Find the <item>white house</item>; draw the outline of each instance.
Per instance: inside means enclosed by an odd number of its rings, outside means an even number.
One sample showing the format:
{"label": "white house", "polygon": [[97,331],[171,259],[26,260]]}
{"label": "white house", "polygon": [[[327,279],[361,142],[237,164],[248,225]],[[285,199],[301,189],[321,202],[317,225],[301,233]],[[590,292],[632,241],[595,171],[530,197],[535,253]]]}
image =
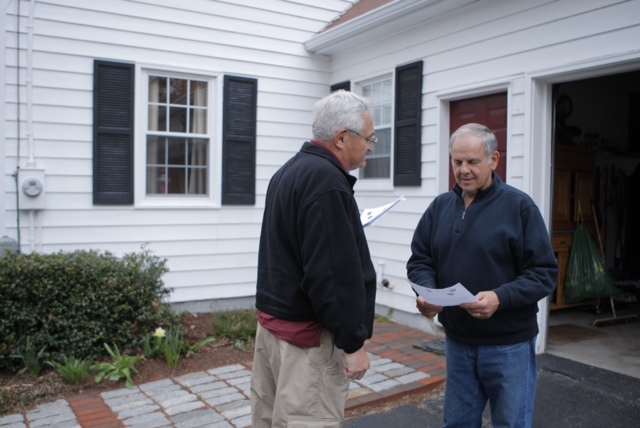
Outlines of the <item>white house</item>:
{"label": "white house", "polygon": [[[396,319],[416,313],[414,295],[407,282],[405,266],[414,227],[433,197],[450,189],[448,135],[460,123],[480,121],[495,129],[500,141],[502,178],[533,196],[549,226],[560,258],[564,260],[579,210],[595,225],[588,200],[595,199],[610,266],[628,270],[640,256],[625,233],[637,233],[608,202],[615,188],[602,186],[603,176],[632,178],[640,159],[640,0],[200,0],[0,0],[5,12],[0,27],[3,54],[0,81],[5,101],[0,108],[0,149],[6,161],[0,164],[0,236],[17,241],[22,252],[97,249],[119,254],[139,250],[142,244],[169,261],[165,284],[173,288],[172,303],[200,302],[203,309],[229,301],[233,305],[251,304],[255,288],[257,250],[265,191],[270,177],[309,138],[312,104],[332,88],[344,87],[371,97],[376,106],[376,134],[380,140],[366,170],[357,172],[356,195],[361,208],[380,206],[405,195],[404,201],[366,232],[380,283],[378,298],[381,310],[394,309]],[[564,307],[562,293],[540,303],[541,351],[550,308]],[[578,165],[557,161],[564,156]],[[425,321],[418,321],[420,328],[431,329]]]}
{"label": "white house", "polygon": [[[4,101],[0,115],[0,148],[6,161],[1,164],[1,235],[17,240],[22,252],[51,252],[93,248],[120,254],[139,250],[143,245],[169,261],[166,285],[173,288],[172,302],[249,297],[255,293],[256,258],[265,189],[271,175],[309,136],[313,102],[329,91],[330,57],[309,53],[302,45],[354,2],[339,0],[298,1],[126,0],[3,0],[1,84]],[[27,196],[21,187],[35,178],[43,186],[38,196]],[[28,191],[39,193],[35,185]]]}

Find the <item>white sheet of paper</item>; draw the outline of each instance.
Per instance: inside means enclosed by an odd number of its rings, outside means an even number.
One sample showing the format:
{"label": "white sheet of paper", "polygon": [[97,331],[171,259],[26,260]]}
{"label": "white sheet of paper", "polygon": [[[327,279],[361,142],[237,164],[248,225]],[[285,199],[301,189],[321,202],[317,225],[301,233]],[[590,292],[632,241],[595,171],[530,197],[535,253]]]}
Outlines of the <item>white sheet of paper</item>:
{"label": "white sheet of paper", "polygon": [[391,203],[380,207],[369,209],[365,209],[361,215],[361,222],[363,227],[372,226],[385,214],[391,209],[399,203],[405,200],[405,196],[400,196],[398,199]]}
{"label": "white sheet of paper", "polygon": [[433,289],[420,286],[414,283],[411,283],[412,288],[426,301],[431,304],[441,306],[456,306],[465,303],[472,303],[477,301],[476,297],[471,294],[460,282],[447,288],[441,289]]}

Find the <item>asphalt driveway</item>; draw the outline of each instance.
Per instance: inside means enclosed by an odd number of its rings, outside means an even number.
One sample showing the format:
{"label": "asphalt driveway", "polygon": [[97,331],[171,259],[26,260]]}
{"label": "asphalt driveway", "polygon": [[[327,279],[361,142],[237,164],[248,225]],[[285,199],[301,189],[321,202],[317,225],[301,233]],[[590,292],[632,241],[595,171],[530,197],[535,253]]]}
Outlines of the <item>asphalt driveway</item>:
{"label": "asphalt driveway", "polygon": [[[575,362],[548,354],[539,356],[539,372],[537,396],[534,419],[534,428],[565,428],[569,427],[594,428],[640,427],[640,379],[627,376]],[[436,428],[442,426],[443,393],[427,399],[418,405],[407,405],[396,408],[386,413],[369,415],[346,423],[344,428]],[[491,428],[490,416],[486,410],[482,428]]]}

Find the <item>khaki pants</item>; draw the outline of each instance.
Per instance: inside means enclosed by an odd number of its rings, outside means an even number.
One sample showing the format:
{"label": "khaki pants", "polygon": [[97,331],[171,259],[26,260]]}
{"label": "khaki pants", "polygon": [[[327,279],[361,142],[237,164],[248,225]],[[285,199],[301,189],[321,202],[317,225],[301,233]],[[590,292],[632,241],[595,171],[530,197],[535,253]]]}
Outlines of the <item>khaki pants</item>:
{"label": "khaki pants", "polygon": [[343,426],[344,410],[349,387],[349,380],[343,373],[342,351],[334,347],[332,334],[323,329],[320,347],[310,348],[300,348],[278,339],[267,330],[258,325],[256,337],[254,362],[251,379],[251,392],[252,424],[253,428],[338,428]]}

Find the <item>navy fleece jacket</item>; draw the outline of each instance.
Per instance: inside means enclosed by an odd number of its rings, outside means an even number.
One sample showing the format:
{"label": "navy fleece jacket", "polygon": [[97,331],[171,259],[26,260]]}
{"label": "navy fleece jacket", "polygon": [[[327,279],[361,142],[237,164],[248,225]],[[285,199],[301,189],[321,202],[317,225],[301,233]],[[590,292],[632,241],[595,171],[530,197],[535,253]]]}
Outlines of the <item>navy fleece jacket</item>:
{"label": "navy fleece jacket", "polygon": [[338,160],[328,150],[306,142],[296,155],[280,168],[272,178],[267,191],[259,251],[256,308],[278,319],[292,321],[318,321],[334,335],[335,345],[349,354],[358,351],[372,334],[376,288],[376,277],[353,191],[356,178],[345,171]]}
{"label": "navy fleece jacket", "polygon": [[558,268],[548,232],[538,207],[528,195],[502,182],[498,174],[494,173],[492,185],[478,194],[465,213],[462,190],[457,185],[453,190],[435,198],[422,217],[414,233],[411,248],[412,254],[407,264],[408,277],[413,283],[430,288],[445,288],[460,282],[474,295],[482,291],[495,291],[500,301],[500,307],[489,320],[476,319],[459,307],[445,307],[438,319],[443,325],[448,336],[459,342],[474,345],[506,345],[518,343],[531,339],[539,332],[536,317],[538,301],[551,293],[557,285]]}

